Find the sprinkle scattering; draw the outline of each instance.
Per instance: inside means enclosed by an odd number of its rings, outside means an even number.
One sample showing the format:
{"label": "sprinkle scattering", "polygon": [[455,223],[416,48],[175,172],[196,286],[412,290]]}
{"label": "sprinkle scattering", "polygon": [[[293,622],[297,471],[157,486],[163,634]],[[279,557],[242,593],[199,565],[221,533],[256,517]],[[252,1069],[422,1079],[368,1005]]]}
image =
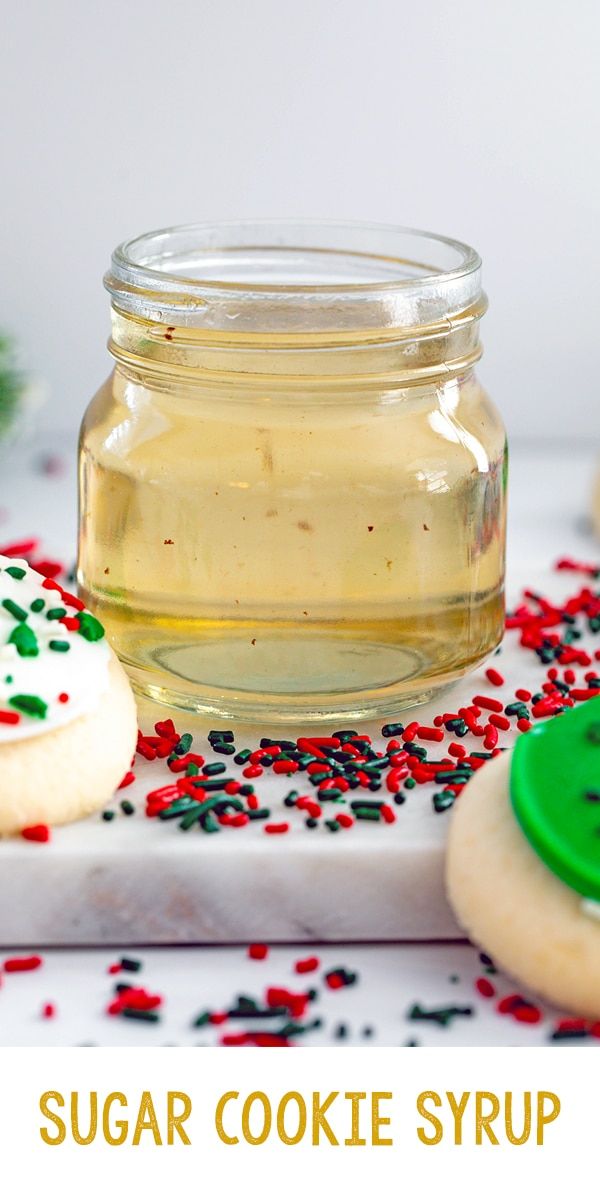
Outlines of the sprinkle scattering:
{"label": "sprinkle scattering", "polygon": [[[212,969],[189,970],[176,981],[159,969],[163,951],[153,950],[142,956],[125,955],[108,962],[101,951],[88,952],[85,988],[79,987],[78,1011],[87,992],[89,1018],[104,1029],[99,1042],[135,1044],[197,1044],[230,1047],[268,1047],[324,1044],[435,1045],[470,1043],[472,1022],[483,1020],[492,1045],[496,1042],[558,1045],[585,1042],[600,1045],[600,1023],[548,1010],[534,998],[510,990],[510,985],[485,954],[479,958],[473,948],[460,946],[443,949],[447,971],[439,970],[437,1003],[426,1003],[419,997],[408,998],[399,978],[400,991],[370,979],[370,955],[350,946],[347,959],[340,960],[340,950],[320,946],[298,961],[290,948],[256,958],[242,947],[209,951]],[[72,975],[53,987],[52,999],[48,1000],[48,972],[54,952],[44,960],[38,954],[0,959],[0,1009],[12,996],[25,1010],[32,1025],[47,1021],[57,1028],[50,1040],[61,1034],[61,1021],[70,1021]],[[460,973],[447,973],[452,962],[461,967]],[[478,973],[478,967],[490,971],[494,980]],[[310,964],[311,971],[298,971],[298,965]],[[229,976],[229,985],[220,980],[223,973]],[[162,974],[162,985],[157,986],[156,974]],[[421,979],[429,978],[429,967]]]}
{"label": "sprinkle scattering", "polygon": [[5,546],[0,554],[0,745],[45,733],[93,710],[109,683],[109,652],[102,625],[58,579],[63,572],[62,564],[32,559],[37,543],[30,541]]}

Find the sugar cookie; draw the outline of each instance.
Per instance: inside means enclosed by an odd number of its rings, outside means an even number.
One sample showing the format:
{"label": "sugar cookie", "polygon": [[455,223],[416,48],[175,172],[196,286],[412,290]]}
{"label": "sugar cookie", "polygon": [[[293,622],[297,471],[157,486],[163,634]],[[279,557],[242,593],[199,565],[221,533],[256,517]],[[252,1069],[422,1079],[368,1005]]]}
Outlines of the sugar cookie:
{"label": "sugar cookie", "polygon": [[23,561],[0,556],[0,836],[14,834],[32,825],[61,823],[86,815],[105,803],[130,765],[136,742],[136,711],[131,689],[123,670],[106,641],[102,626],[80,601],[54,581],[45,579]]}
{"label": "sugar cookie", "polygon": [[592,498],[592,521],[597,534],[600,538],[600,470],[597,475]]}
{"label": "sugar cookie", "polygon": [[504,969],[557,1005],[589,1019],[600,1020],[600,701],[599,697],[540,724],[521,736],[514,749],[492,760],[473,777],[456,804],[450,830],[447,860],[447,888],[457,918],[472,940],[487,950]]}

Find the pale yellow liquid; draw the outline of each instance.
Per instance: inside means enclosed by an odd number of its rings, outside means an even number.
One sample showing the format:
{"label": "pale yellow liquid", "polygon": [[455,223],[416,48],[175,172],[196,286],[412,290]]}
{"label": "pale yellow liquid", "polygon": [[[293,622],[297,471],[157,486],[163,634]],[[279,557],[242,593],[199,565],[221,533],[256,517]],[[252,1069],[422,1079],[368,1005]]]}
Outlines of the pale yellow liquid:
{"label": "pale yellow liquid", "polygon": [[427,696],[474,666],[499,643],[503,625],[505,435],[496,414],[472,374],[439,387],[338,391],[274,382],[273,387],[239,382],[190,388],[173,379],[168,388],[126,378],[118,369],[93,401],[84,424],[81,465],[81,525],[79,578],[85,599],[99,616],[138,690],[171,704],[234,719],[298,721],[391,715]]}

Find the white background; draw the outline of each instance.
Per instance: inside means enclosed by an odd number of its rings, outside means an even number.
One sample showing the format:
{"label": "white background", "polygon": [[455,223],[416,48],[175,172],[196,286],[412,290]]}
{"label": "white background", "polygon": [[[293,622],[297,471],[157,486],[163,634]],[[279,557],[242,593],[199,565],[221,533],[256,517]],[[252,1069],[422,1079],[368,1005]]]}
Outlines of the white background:
{"label": "white background", "polygon": [[369,219],[419,226],[470,241],[484,256],[485,283],[492,305],[483,330],[487,353],[481,371],[514,437],[588,437],[600,434],[596,373],[600,115],[599,111],[600,7],[594,0],[429,0],[423,4],[399,0],[129,0],[22,0],[16,7],[0,0],[3,13],[0,43],[0,237],[1,269],[0,322],[20,336],[29,362],[50,384],[44,424],[74,429],[87,401],[107,372],[108,299],[100,283],[114,244],[145,229],[201,219],[252,216],[303,216]]}
{"label": "white background", "polygon": [[[306,1196],[357,1198],[375,1194],[493,1200],[538,1195],[557,1200],[573,1189],[576,1165],[579,1179],[596,1177],[597,1107],[593,1076],[576,1051],[539,1050],[534,1057],[517,1049],[436,1051],[382,1050],[369,1051],[306,1050],[301,1056],[277,1050],[259,1054],[205,1050],[200,1057],[186,1050],[163,1049],[150,1056],[144,1050],[104,1049],[100,1055],[91,1050],[2,1050],[0,1060],[2,1075],[12,1081],[0,1094],[0,1120],[3,1178],[20,1184],[26,1195],[80,1197],[83,1179],[86,1197],[141,1196],[153,1200],[168,1196],[239,1195],[251,1200],[306,1200]],[[311,1146],[310,1141],[291,1147],[271,1139],[263,1145],[225,1146],[215,1135],[214,1114],[218,1098],[231,1089],[244,1099],[251,1091],[264,1090],[276,1103],[286,1091],[297,1090],[310,1099],[312,1091],[392,1091],[395,1100],[381,1103],[381,1114],[392,1115],[392,1147]],[[144,1134],[139,1147],[113,1147],[96,1141],[86,1148],[70,1141],[51,1148],[40,1140],[39,1096],[46,1090],[57,1090],[69,1101],[72,1089],[81,1093],[83,1131],[89,1090],[97,1090],[101,1102],[111,1090],[126,1093],[134,1120],[142,1089],[153,1090],[164,1129],[164,1096],[168,1090],[188,1092],[194,1102],[189,1125],[193,1145],[155,1148],[151,1135]],[[454,1147],[449,1107],[440,1108],[445,1124],[444,1139],[436,1146],[425,1146],[416,1138],[417,1125],[432,1130],[416,1113],[415,1100],[420,1091],[474,1091],[514,1092],[517,1129],[524,1090],[557,1092],[563,1111],[546,1129],[543,1148],[530,1141],[523,1146],[475,1144],[472,1096],[465,1113],[463,1145]],[[340,1143],[349,1135],[348,1104],[341,1095],[329,1111]],[[235,1133],[232,1106],[226,1109],[225,1129]],[[288,1130],[294,1131],[294,1106],[288,1113]]]}

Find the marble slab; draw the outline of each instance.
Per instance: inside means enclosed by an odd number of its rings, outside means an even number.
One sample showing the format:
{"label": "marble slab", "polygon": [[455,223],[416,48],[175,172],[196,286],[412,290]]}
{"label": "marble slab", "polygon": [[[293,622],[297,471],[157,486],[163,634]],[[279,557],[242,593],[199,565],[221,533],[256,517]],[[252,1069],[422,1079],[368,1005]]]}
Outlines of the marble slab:
{"label": "marble slab", "polygon": [[[361,822],[334,835],[324,826],[307,830],[303,815],[282,805],[286,792],[307,777],[300,775],[290,780],[267,772],[254,783],[262,805],[270,807],[273,821],[290,821],[290,833],[267,837],[261,822],[209,836],[195,828],[183,834],[175,821],[148,820],[144,814],[146,792],[174,780],[163,762],[136,762],[136,781],[106,804],[116,815],[108,824],[100,816],[54,831],[49,846],[13,839],[0,842],[0,944],[40,945],[227,943],[266,940],[272,942],[451,939],[461,936],[445,898],[443,879],[444,851],[449,815],[433,811],[433,786],[417,786],[397,809],[395,825]],[[515,649],[516,635],[510,635],[502,653],[492,659],[506,677],[506,688],[495,693],[508,700],[518,685],[538,686],[545,674],[533,657]],[[442,706],[452,710],[470,701],[475,693],[490,689],[482,668],[446,692]],[[214,759],[203,724],[185,717],[180,726],[194,733],[194,749]],[[238,727],[235,745],[255,747],[261,736],[275,736],[275,729]],[[149,732],[166,710],[143,703],[140,708],[140,727]],[[427,725],[440,707],[439,699],[410,712]],[[137,811],[129,818],[120,811],[120,799],[132,799]],[[382,747],[378,726],[360,726]],[[227,774],[242,778],[240,769],[227,759]],[[465,746],[481,750],[481,740],[465,739]],[[566,585],[558,580],[559,594]]]}

